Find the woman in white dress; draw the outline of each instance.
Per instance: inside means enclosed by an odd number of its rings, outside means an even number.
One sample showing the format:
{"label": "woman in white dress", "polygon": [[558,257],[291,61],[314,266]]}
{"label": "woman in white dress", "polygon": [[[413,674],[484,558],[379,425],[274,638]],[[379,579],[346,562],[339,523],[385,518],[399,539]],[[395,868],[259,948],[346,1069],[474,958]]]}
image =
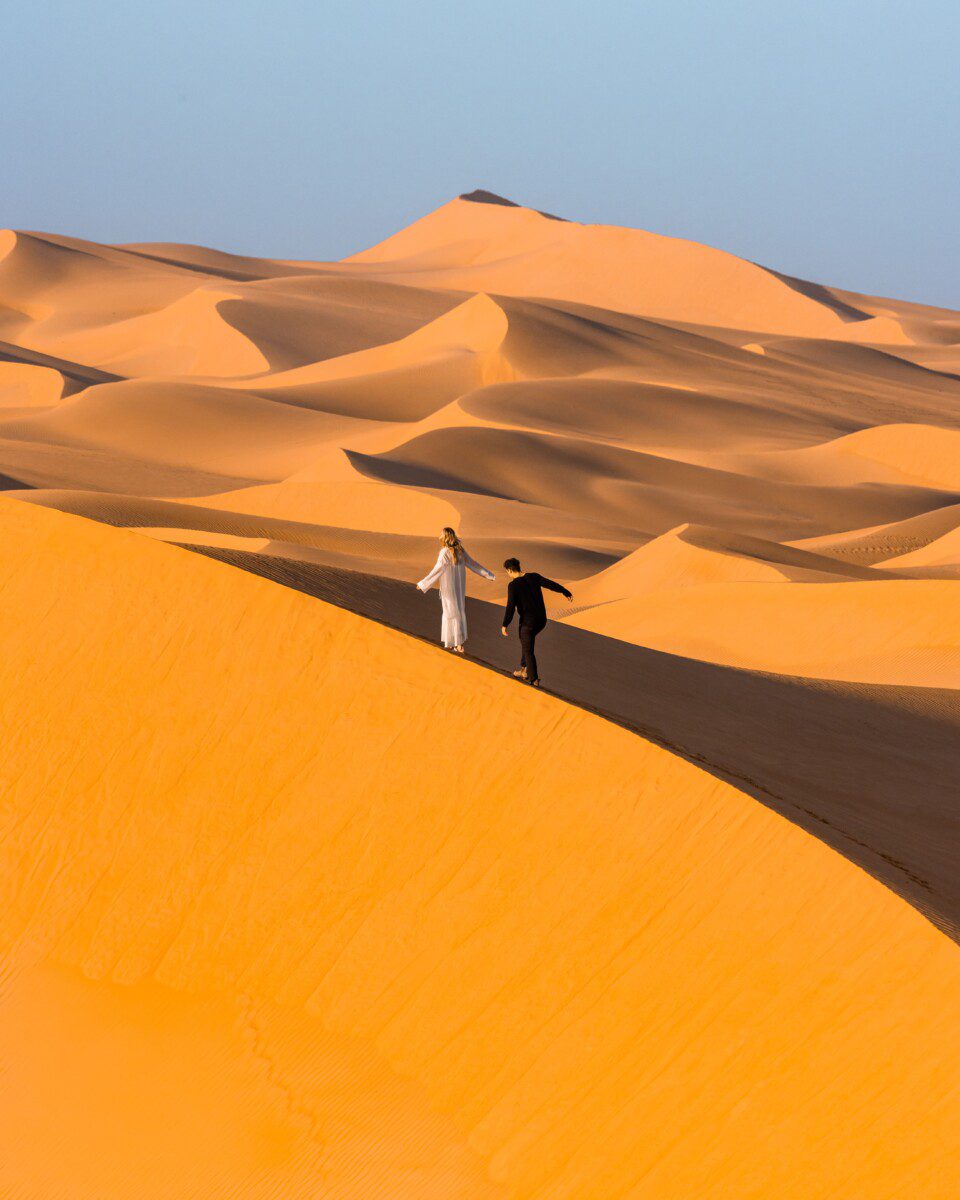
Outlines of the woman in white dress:
{"label": "woman in white dress", "polygon": [[440,551],[434,568],[416,585],[420,591],[425,593],[435,583],[439,582],[442,610],[441,639],[444,646],[462,654],[467,636],[467,623],[465,605],[465,574],[467,568],[486,579],[491,580],[495,578],[493,573],[481,565],[468,554],[453,529],[445,526],[440,536]]}

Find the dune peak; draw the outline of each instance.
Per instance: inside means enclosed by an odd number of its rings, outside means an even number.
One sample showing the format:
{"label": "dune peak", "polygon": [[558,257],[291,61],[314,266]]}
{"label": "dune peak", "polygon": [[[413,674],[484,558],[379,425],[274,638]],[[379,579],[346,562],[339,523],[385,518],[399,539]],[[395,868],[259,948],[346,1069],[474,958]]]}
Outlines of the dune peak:
{"label": "dune peak", "polygon": [[510,207],[522,207],[514,201],[486,189],[478,188],[469,192],[461,193],[458,198],[475,203],[495,204]]}
{"label": "dune peak", "polygon": [[495,205],[512,208],[524,209],[551,220],[567,222],[567,218],[561,217],[552,213],[537,209],[531,209],[515,201],[483,188],[477,188],[470,192],[459,194],[458,199],[473,203]]}

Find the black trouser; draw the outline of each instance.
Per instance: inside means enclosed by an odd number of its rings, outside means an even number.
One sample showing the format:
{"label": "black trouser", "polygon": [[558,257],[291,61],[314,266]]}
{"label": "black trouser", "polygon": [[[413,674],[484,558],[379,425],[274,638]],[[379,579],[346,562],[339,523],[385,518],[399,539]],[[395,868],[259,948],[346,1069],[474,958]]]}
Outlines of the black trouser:
{"label": "black trouser", "polygon": [[527,681],[532,682],[539,679],[538,668],[535,652],[535,641],[537,636],[545,627],[545,622],[537,625],[520,624],[519,635],[522,653],[521,666],[525,668]]}

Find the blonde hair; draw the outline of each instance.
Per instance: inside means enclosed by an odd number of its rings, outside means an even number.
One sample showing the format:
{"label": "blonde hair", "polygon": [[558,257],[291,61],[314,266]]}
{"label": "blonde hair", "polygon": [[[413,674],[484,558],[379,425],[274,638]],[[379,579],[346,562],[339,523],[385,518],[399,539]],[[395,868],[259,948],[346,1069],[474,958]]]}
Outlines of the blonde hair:
{"label": "blonde hair", "polygon": [[454,563],[459,563],[464,554],[464,549],[455,531],[449,527],[445,527],[442,531],[440,539],[443,546],[447,551],[450,557]]}

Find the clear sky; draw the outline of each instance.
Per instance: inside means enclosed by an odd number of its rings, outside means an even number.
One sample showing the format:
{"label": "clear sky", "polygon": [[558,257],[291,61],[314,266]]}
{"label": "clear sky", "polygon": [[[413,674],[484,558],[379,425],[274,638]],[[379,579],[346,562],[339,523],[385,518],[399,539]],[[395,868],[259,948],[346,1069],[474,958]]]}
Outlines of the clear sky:
{"label": "clear sky", "polygon": [[26,0],[4,10],[0,105],[0,225],[60,232],[107,241],[186,241],[274,257],[337,258],[373,243],[460,192],[479,186],[573,219],[630,225],[702,241],[815,281],[960,308],[960,0],[587,0],[526,3],[522,0],[273,0],[271,4],[193,0]]}

